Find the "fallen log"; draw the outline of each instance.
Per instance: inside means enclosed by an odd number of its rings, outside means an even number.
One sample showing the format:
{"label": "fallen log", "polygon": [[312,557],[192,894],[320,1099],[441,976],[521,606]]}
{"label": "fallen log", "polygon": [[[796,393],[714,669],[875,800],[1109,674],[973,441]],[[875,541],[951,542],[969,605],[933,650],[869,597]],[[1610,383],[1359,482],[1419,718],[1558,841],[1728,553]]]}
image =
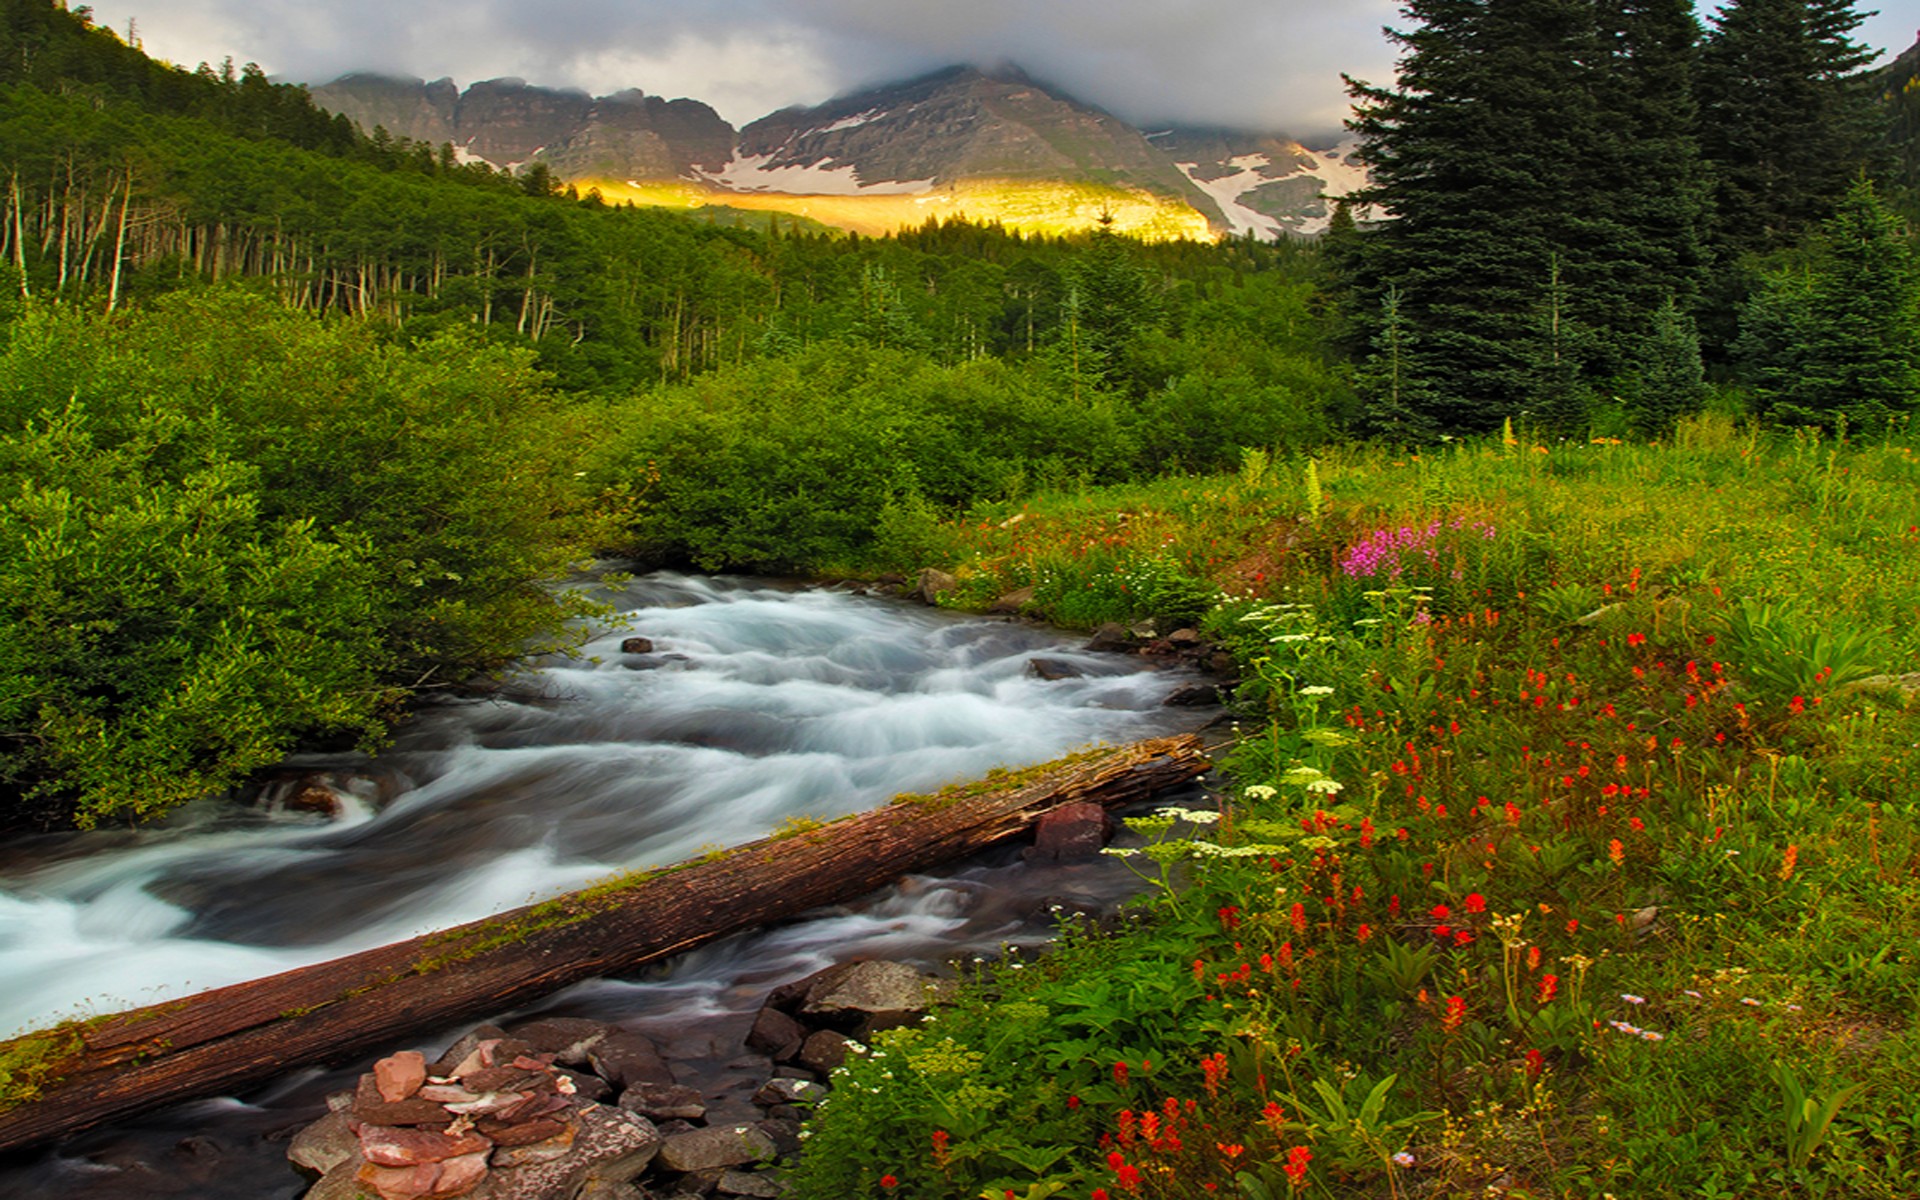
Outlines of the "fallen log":
{"label": "fallen log", "polygon": [[0,1044],[0,1151],[42,1142],[143,1110],[234,1090],[301,1065],[351,1057],[473,1017],[502,1012],[579,981],[619,972],[734,933],[869,893],[907,874],[961,858],[1017,835],[1048,809],[1079,800],[1121,807],[1197,777],[1208,766],[1196,737],[1186,736],[1097,751],[925,796],[902,796],[885,808],[811,828],[796,829],[671,868],[618,877],[592,888],[422,937],[172,1002],[76,1022]]}

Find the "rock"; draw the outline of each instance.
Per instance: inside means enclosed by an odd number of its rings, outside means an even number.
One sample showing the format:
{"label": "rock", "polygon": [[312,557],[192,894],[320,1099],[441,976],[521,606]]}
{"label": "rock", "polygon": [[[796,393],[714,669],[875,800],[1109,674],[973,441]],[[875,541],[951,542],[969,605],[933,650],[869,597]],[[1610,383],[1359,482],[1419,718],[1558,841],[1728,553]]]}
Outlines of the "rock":
{"label": "rock", "polygon": [[407,1128],[362,1125],[358,1132],[361,1155],[370,1163],[382,1167],[410,1167],[475,1154],[486,1155],[493,1147],[493,1141],[473,1133],[453,1134]]}
{"label": "rock", "polygon": [[623,654],[651,654],[654,650],[654,644],[651,639],[644,637],[631,637],[623,640],[619,648]]}
{"label": "rock", "polygon": [[774,1070],[771,1077],[816,1082],[820,1081],[817,1073],[802,1067],[791,1065],[783,1065]]}
{"label": "rock", "polygon": [[645,1191],[632,1182],[614,1183],[592,1180],[572,1200],[652,1200],[651,1193]]}
{"label": "rock", "polygon": [[1034,600],[1035,588],[1028,586],[1002,595],[993,601],[988,610],[991,614],[1002,615],[1013,615],[1019,613]]}
{"label": "rock", "polygon": [[849,962],[837,964],[823,969],[809,976],[778,986],[769,995],[765,1005],[782,1012],[794,1013],[812,990],[842,977],[852,970],[857,964]]}
{"label": "rock", "polygon": [[693,1172],[716,1168],[732,1167],[775,1158],[775,1149],[772,1139],[755,1125],[738,1124],[694,1130],[666,1138],[660,1147],[659,1160],[661,1166],[670,1171]]}
{"label": "rock", "polygon": [[770,1138],[774,1145],[778,1157],[783,1159],[799,1154],[803,1143],[800,1136],[802,1124],[798,1119],[770,1118],[757,1123],[757,1127]]}
{"label": "rock", "polygon": [[326,1115],[299,1131],[289,1145],[287,1157],[297,1166],[320,1176],[358,1155],[360,1143],[343,1112],[330,1111]]}
{"label": "rock", "polygon": [[888,961],[870,961],[851,964],[848,972],[810,988],[800,1008],[800,1015],[823,1025],[844,1029],[864,1028],[876,1030],[905,1023],[928,1009],[928,979],[912,967]]}
{"label": "rock", "polygon": [[765,1053],[778,1062],[789,1061],[797,1054],[808,1033],[806,1027],[789,1015],[774,1007],[770,999],[759,1012],[746,1039],[746,1047]]}
{"label": "rock", "polygon": [[603,1023],[586,1019],[561,1017],[540,1019],[514,1028],[511,1036],[531,1046],[539,1054],[552,1054],[553,1061],[565,1066],[577,1067],[586,1065],[591,1048],[613,1032],[614,1028]]}
{"label": "rock", "polygon": [[1083,673],[1078,667],[1063,660],[1037,657],[1027,660],[1027,673],[1046,681],[1055,681],[1080,677]]}
{"label": "rock", "polygon": [[671,1085],[675,1080],[653,1042],[644,1036],[630,1031],[615,1031],[589,1049],[587,1059],[595,1072],[619,1089],[626,1089],[643,1082]]}
{"label": "rock", "polygon": [[544,1128],[555,1125],[557,1131],[544,1138],[496,1150],[493,1156],[493,1163],[497,1168],[506,1169],[542,1164],[557,1160],[571,1153],[577,1135],[574,1127],[555,1121],[543,1120],[529,1123],[529,1125]]}
{"label": "rock", "polygon": [[1202,641],[1201,635],[1195,630],[1191,628],[1181,628],[1175,630],[1168,635],[1166,640],[1176,647],[1189,648],[1198,646]]}
{"label": "rock", "polygon": [[1096,627],[1091,638],[1084,648],[1089,651],[1100,652],[1123,652],[1133,648],[1134,638],[1124,626],[1115,622],[1109,622]]}
{"label": "rock", "polygon": [[379,1103],[369,1104],[356,1102],[350,1114],[352,1118],[364,1124],[383,1126],[445,1126],[453,1120],[453,1115],[439,1103],[417,1097],[394,1103]]}
{"label": "rock", "polygon": [[613,1086],[597,1075],[590,1072],[558,1067],[557,1072],[559,1076],[568,1080],[574,1085],[574,1094],[581,1099],[591,1101],[603,1101],[614,1094]]}
{"label": "rock", "polygon": [[927,604],[932,605],[937,604],[940,596],[958,588],[958,581],[952,575],[934,568],[926,568],[920,571],[913,595]]}
{"label": "rock", "polygon": [[657,1121],[674,1119],[699,1120],[706,1115],[707,1107],[699,1090],[690,1087],[642,1082],[624,1091],[619,1098],[619,1106]]}
{"label": "rock", "polygon": [[444,1078],[451,1076],[456,1068],[468,1058],[483,1042],[495,1040],[505,1037],[505,1031],[491,1024],[477,1027],[457,1041],[431,1065],[430,1071],[433,1076]]}
{"label": "rock", "polygon": [[823,1030],[810,1035],[800,1050],[797,1059],[801,1064],[824,1075],[843,1064],[847,1054],[847,1037],[834,1031]]}
{"label": "rock", "polygon": [[472,1192],[488,1175],[487,1153],[481,1152],[437,1162],[394,1168],[368,1164],[361,1167],[355,1176],[359,1182],[372,1188],[385,1200],[443,1200]]}
{"label": "rock", "polygon": [[1035,844],[1023,853],[1028,861],[1055,864],[1097,857],[1113,834],[1113,821],[1101,805],[1083,801],[1061,805],[1043,814],[1035,826]]}
{"label": "rock", "polygon": [[383,1101],[391,1103],[404,1100],[413,1095],[426,1081],[427,1069],[424,1055],[414,1051],[405,1051],[377,1061],[373,1069],[376,1087]]}
{"label": "rock", "polygon": [[1216,685],[1204,684],[1196,684],[1177,689],[1162,702],[1164,707],[1204,707],[1220,705],[1221,701],[1219,689]]}
{"label": "rock", "polygon": [[652,1123],[636,1114],[608,1106],[581,1103],[573,1111],[573,1137],[568,1151],[560,1156],[494,1169],[474,1200],[561,1200],[593,1193],[592,1189],[613,1189],[635,1180],[654,1160],[663,1142]]}
{"label": "rock", "polygon": [[1231,653],[1224,650],[1215,650],[1205,660],[1205,668],[1212,673],[1230,679],[1236,677],[1238,665]]}
{"label": "rock", "polygon": [[687,1173],[680,1176],[672,1182],[670,1190],[665,1194],[669,1197],[704,1197],[712,1194],[717,1187],[719,1179],[725,1174],[725,1168],[714,1168],[706,1170]]}
{"label": "rock", "polygon": [[516,1124],[508,1124],[489,1134],[498,1146],[506,1147],[528,1146],[560,1136],[568,1132],[570,1127],[563,1121],[555,1117],[547,1116]]}
{"label": "rock", "polygon": [[760,1200],[774,1200],[786,1194],[788,1189],[784,1182],[765,1174],[730,1169],[721,1174],[715,1190],[722,1195],[751,1197]]}
{"label": "rock", "polygon": [[333,820],[339,817],[345,812],[344,802],[335,792],[319,784],[310,784],[287,795],[280,803],[286,811],[314,813]]}
{"label": "rock", "polygon": [[754,1104],[765,1106],[781,1106],[801,1103],[812,1104],[827,1095],[828,1089],[819,1083],[790,1079],[773,1079],[757,1091],[752,1098]]}

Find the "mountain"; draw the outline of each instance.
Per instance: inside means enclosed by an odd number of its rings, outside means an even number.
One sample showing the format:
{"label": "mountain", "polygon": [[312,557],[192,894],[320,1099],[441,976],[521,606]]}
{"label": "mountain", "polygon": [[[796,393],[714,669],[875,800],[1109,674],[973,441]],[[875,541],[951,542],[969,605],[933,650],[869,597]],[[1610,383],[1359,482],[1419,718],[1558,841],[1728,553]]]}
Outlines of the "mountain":
{"label": "mountain", "polygon": [[448,78],[437,81],[353,73],[311,91],[316,104],[350,117],[369,132],[378,126],[393,135],[435,145],[451,144],[462,161],[482,161],[508,171],[542,160],[562,179],[603,175],[621,178],[679,178],[699,170],[722,169],[732,156],[734,130],[707,105],[688,99],[667,100],[630,90],[597,99],[582,91],[541,88],[514,77],[477,82],[461,93]]}
{"label": "mountain", "polygon": [[559,178],[618,202],[787,212],[866,233],[884,233],[939,217],[962,216],[1030,231],[1057,233],[1083,229],[1109,216],[1120,229],[1152,238],[1319,232],[1329,215],[1322,191],[1343,192],[1362,180],[1344,149],[1313,150],[1278,136],[1218,131],[1170,131],[1151,135],[1012,68],[955,68],[762,117],[736,132],[703,103],[624,92],[607,97],[536,87],[517,79],[487,80],[460,92],[449,82],[354,74],[313,90],[314,101],[361,124],[421,142],[451,144],[459,157],[514,171],[541,161]]}
{"label": "mountain", "polygon": [[1889,117],[1888,139],[1900,171],[1900,179],[1910,189],[1920,190],[1920,40],[1878,72],[1882,100]]}

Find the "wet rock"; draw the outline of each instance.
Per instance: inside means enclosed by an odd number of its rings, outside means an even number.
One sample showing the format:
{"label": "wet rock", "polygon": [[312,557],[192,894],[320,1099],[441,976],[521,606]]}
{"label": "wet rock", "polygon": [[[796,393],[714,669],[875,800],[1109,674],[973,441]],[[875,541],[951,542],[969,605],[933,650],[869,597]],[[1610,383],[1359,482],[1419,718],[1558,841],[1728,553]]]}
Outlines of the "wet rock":
{"label": "wet rock", "polygon": [[354,1178],[378,1193],[385,1200],[445,1200],[472,1192],[488,1175],[487,1153],[481,1152],[435,1162],[406,1167],[384,1167],[369,1163],[359,1169]]}
{"label": "wet rock", "polygon": [[390,1103],[404,1100],[410,1097],[425,1083],[427,1076],[426,1060],[420,1052],[406,1051],[376,1061],[373,1070],[376,1087],[382,1100]]}
{"label": "wet rock", "polygon": [[913,595],[928,605],[937,604],[940,596],[957,589],[959,585],[954,576],[934,568],[925,568],[919,572]]}
{"label": "wet rock", "polygon": [[1169,695],[1163,702],[1164,707],[1202,707],[1215,706],[1221,703],[1219,688],[1215,685],[1204,684],[1197,684],[1180,688]]}
{"label": "wet rock", "polygon": [[345,805],[341,797],[331,790],[318,784],[310,784],[286,796],[279,804],[287,811],[318,814],[329,819],[336,819],[345,813]]}
{"label": "wet rock", "polygon": [[454,1134],[408,1128],[362,1125],[357,1133],[362,1157],[375,1166],[402,1168],[443,1161],[475,1154],[485,1156],[493,1147],[493,1141],[472,1133]]}
{"label": "wet rock", "polygon": [[364,1124],[383,1126],[402,1126],[425,1127],[445,1126],[454,1119],[446,1107],[433,1101],[418,1097],[394,1103],[356,1103],[351,1111],[352,1118]]}
{"label": "wet rock", "polygon": [[642,1082],[622,1093],[619,1099],[619,1106],[657,1121],[674,1119],[699,1120],[706,1115],[707,1107],[700,1092],[690,1087]]}
{"label": "wet rock", "polygon": [[783,1159],[799,1154],[803,1143],[800,1134],[803,1125],[799,1119],[771,1117],[757,1123],[757,1127],[773,1142],[777,1156]]}
{"label": "wet rock", "polygon": [[1087,651],[1104,652],[1124,652],[1133,648],[1134,638],[1127,628],[1116,622],[1108,622],[1097,627],[1085,647]]}
{"label": "wet rock", "polygon": [[619,1089],[629,1088],[639,1083],[673,1084],[675,1080],[653,1042],[642,1035],[629,1031],[617,1031],[597,1043],[588,1051],[588,1061],[596,1073]]}
{"label": "wet rock", "polygon": [[989,613],[999,615],[1014,615],[1019,613],[1034,600],[1035,588],[1028,586],[1002,595],[995,599],[988,608]]}
{"label": "wet rock", "polygon": [[298,1132],[289,1144],[287,1156],[293,1164],[317,1175],[324,1175],[337,1166],[358,1155],[360,1143],[343,1112],[331,1111],[324,1116]]}
{"label": "wet rock", "polygon": [[838,980],[852,970],[857,964],[849,962],[830,966],[803,978],[779,986],[770,993],[765,1005],[781,1012],[794,1013],[812,990]]}
{"label": "wet rock", "polygon": [[888,961],[869,961],[851,964],[844,974],[811,987],[800,1007],[800,1015],[822,1025],[842,1029],[885,1029],[909,1022],[928,1009],[928,979],[912,967]]}
{"label": "wet rock", "polygon": [[592,1179],[572,1200],[652,1200],[652,1195],[633,1182],[611,1183]]}
{"label": "wet rock", "polygon": [[557,1067],[557,1074],[571,1082],[574,1088],[573,1094],[584,1100],[593,1101],[603,1101],[614,1095],[614,1088],[603,1079],[590,1072]]}
{"label": "wet rock", "polygon": [[753,1101],[758,1106],[778,1106],[815,1103],[827,1094],[828,1089],[819,1083],[790,1079],[772,1079],[754,1094]]}
{"label": "wet rock", "polygon": [[566,1153],[542,1160],[495,1168],[474,1200],[558,1200],[581,1195],[591,1188],[615,1188],[636,1179],[653,1162],[663,1143],[659,1133],[646,1118],[617,1108],[585,1103],[574,1109],[572,1142]]}
{"label": "wet rock", "polygon": [[1195,630],[1191,628],[1181,628],[1175,630],[1168,635],[1166,640],[1174,646],[1181,648],[1190,648],[1198,646],[1202,641],[1201,635]]}
{"label": "wet rock", "polygon": [[781,1181],[767,1174],[727,1169],[719,1178],[715,1191],[724,1196],[738,1196],[754,1198],[758,1200],[776,1200],[787,1193],[787,1186]]}
{"label": "wet rock", "polygon": [[717,1187],[719,1179],[725,1174],[725,1168],[712,1169],[686,1173],[673,1180],[666,1194],[669,1197],[702,1197],[712,1195]]}
{"label": "wet rock", "polygon": [[1113,834],[1113,821],[1102,806],[1089,802],[1074,802],[1058,806],[1042,815],[1035,827],[1035,844],[1023,853],[1028,861],[1053,864],[1089,859],[1097,856]]}
{"label": "wet rock", "polygon": [[497,1026],[488,1024],[477,1027],[457,1041],[430,1066],[432,1076],[447,1078],[484,1042],[497,1040],[506,1037],[505,1031]]}
{"label": "wet rock", "polygon": [[776,1068],[770,1077],[818,1082],[820,1081],[818,1074],[804,1067],[792,1065],[784,1065]]}
{"label": "wet rock", "polygon": [[846,1058],[848,1040],[844,1035],[828,1030],[823,1030],[810,1035],[796,1058],[801,1064],[824,1075],[843,1064]]}
{"label": "wet rock", "polygon": [[759,1012],[746,1038],[746,1047],[765,1053],[777,1062],[790,1061],[798,1052],[808,1033],[804,1025],[768,1002]]}
{"label": "wet rock", "polygon": [[528,1123],[543,1129],[550,1125],[557,1127],[557,1131],[544,1138],[497,1150],[493,1156],[493,1165],[501,1170],[549,1163],[569,1155],[572,1151],[577,1136],[575,1128],[556,1121],[544,1120]]}
{"label": "wet rock", "polygon": [[1027,664],[1027,673],[1037,677],[1044,681],[1056,681],[1077,678],[1083,674],[1080,668],[1063,660],[1037,657],[1029,660]]}
{"label": "wet rock", "polygon": [[504,1123],[503,1127],[489,1131],[497,1145],[508,1148],[531,1145],[558,1137],[568,1132],[569,1126],[556,1117],[546,1116],[519,1123]]}
{"label": "wet rock", "polygon": [[660,1146],[659,1165],[670,1171],[691,1172],[738,1166],[774,1158],[775,1150],[772,1139],[754,1124],[739,1124],[693,1130],[666,1138]]}
{"label": "wet rock", "polygon": [[531,1046],[539,1054],[552,1054],[554,1062],[564,1066],[577,1067],[587,1064],[589,1050],[616,1030],[606,1024],[585,1018],[542,1018],[514,1028],[511,1036]]}
{"label": "wet rock", "polygon": [[651,654],[654,650],[654,644],[651,639],[644,637],[631,637],[623,640],[620,649],[623,654]]}

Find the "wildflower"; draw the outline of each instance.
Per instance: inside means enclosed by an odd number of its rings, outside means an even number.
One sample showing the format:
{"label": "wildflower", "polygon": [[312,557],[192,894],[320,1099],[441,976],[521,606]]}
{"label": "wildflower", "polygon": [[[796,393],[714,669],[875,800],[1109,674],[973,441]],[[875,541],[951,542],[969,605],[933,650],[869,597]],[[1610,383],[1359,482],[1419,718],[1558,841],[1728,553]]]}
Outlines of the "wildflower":
{"label": "wildflower", "polygon": [[1542,1052],[1536,1048],[1527,1050],[1526,1057],[1526,1069],[1529,1079],[1537,1079],[1543,1071],[1544,1063]]}
{"label": "wildflower", "polygon": [[1291,926],[1296,933],[1305,932],[1307,925],[1304,903],[1295,902],[1291,907],[1290,916]]}
{"label": "wildflower", "polygon": [[1456,995],[1448,998],[1446,1013],[1442,1023],[1445,1031],[1449,1034],[1456,1033],[1464,1022],[1466,1011],[1466,1001],[1461,997]]}
{"label": "wildflower", "polygon": [[949,1158],[949,1151],[950,1135],[944,1130],[937,1129],[931,1134],[932,1148],[932,1157],[936,1167],[943,1169],[947,1166]]}
{"label": "wildflower", "polygon": [[1538,1003],[1544,1005],[1550,1002],[1557,993],[1559,980],[1556,974],[1547,974],[1542,978],[1538,994]]}
{"label": "wildflower", "polygon": [[1331,686],[1313,685],[1301,688],[1299,694],[1306,696],[1324,696],[1333,694],[1335,689]]}
{"label": "wildflower", "polygon": [[1371,938],[1372,932],[1370,925],[1363,923],[1358,926],[1356,933],[1356,938],[1357,942],[1364,944]]}
{"label": "wildflower", "polygon": [[1082,1100],[1077,1094],[1069,1096],[1066,1102],[1066,1107],[1070,1110],[1078,1110],[1082,1105]]}
{"label": "wildflower", "polygon": [[1608,857],[1616,867],[1622,865],[1624,861],[1624,847],[1620,839],[1610,839],[1608,846]]}
{"label": "wildflower", "polygon": [[1448,905],[1440,904],[1435,906],[1430,910],[1431,914],[1436,921],[1444,922],[1449,918],[1451,911]]}
{"label": "wildflower", "polygon": [[891,1174],[883,1174],[879,1181],[879,1186],[884,1189],[891,1190],[897,1187],[899,1182],[897,1178]]}
{"label": "wildflower", "polygon": [[1644,1005],[1646,1002],[1645,998],[1639,995],[1622,993],[1619,997],[1624,1001],[1636,1005]]}
{"label": "wildflower", "polygon": [[1113,1065],[1112,1074],[1116,1085],[1123,1087],[1128,1083],[1129,1067],[1125,1061],[1118,1061]]}
{"label": "wildflower", "polygon": [[1796,844],[1790,844],[1787,848],[1780,868],[1777,873],[1777,878],[1784,882],[1791,878],[1797,866],[1798,848]]}
{"label": "wildflower", "polygon": [[1288,1158],[1283,1168],[1293,1186],[1297,1188],[1304,1180],[1312,1153],[1308,1147],[1299,1146],[1291,1149],[1288,1154]]}
{"label": "wildflower", "polygon": [[1541,948],[1537,945],[1529,946],[1527,957],[1527,970],[1531,972],[1538,969],[1541,961]]}
{"label": "wildflower", "polygon": [[1274,798],[1277,794],[1276,788],[1265,785],[1253,785],[1244,789],[1244,794],[1247,798],[1257,800],[1268,800]]}
{"label": "wildflower", "polygon": [[1283,1108],[1277,1103],[1269,1101],[1262,1110],[1262,1120],[1277,1138],[1283,1134],[1285,1120],[1285,1113]]}
{"label": "wildflower", "polygon": [[1415,1158],[1410,1152],[1402,1151],[1392,1155],[1392,1162],[1403,1169],[1411,1169],[1415,1162]]}
{"label": "wildflower", "polygon": [[1482,894],[1475,892],[1465,897],[1464,904],[1468,913],[1473,914],[1485,913],[1486,907],[1486,900]]}

